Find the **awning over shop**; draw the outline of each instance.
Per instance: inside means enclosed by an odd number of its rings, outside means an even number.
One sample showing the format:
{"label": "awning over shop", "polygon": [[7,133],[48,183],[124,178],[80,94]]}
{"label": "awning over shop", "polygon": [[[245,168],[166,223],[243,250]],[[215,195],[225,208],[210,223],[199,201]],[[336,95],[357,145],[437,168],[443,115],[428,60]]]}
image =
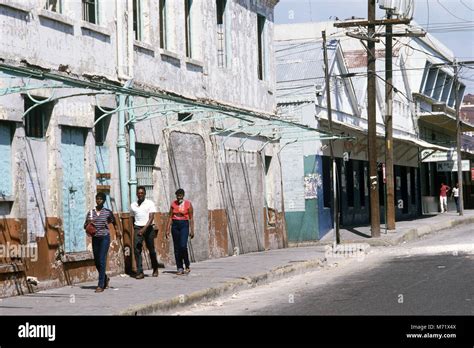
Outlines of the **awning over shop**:
{"label": "awning over shop", "polygon": [[442,151],[450,151],[451,149],[449,148],[430,143],[426,141],[420,139],[404,137],[396,136],[394,136],[394,139],[398,141],[407,142],[425,149],[439,150]]}
{"label": "awning over shop", "polygon": [[[406,136],[394,135],[394,141],[408,143],[415,146],[425,149],[429,149],[443,151],[450,151],[450,148],[445,147],[435,144],[419,139],[411,137]],[[359,126],[354,125],[341,122],[342,121],[333,120],[333,128],[343,131],[345,130],[355,132],[365,136],[367,136],[367,130]],[[324,118],[320,118],[319,120],[326,130],[329,121]],[[377,139],[383,139],[385,134],[377,133]]]}
{"label": "awning over shop", "polygon": [[[440,127],[452,132],[456,132],[456,119],[448,114],[441,112],[437,113],[421,114],[419,117],[421,121]],[[474,131],[474,125],[461,121],[461,132],[470,132]]]}

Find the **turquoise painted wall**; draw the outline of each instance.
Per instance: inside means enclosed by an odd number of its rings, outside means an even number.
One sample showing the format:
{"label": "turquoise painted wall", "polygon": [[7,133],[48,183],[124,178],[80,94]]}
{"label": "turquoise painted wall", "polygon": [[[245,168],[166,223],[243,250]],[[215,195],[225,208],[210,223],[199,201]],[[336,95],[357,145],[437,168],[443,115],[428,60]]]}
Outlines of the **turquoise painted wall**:
{"label": "turquoise painted wall", "polygon": [[11,147],[11,129],[9,123],[4,122],[0,122],[0,187],[0,195],[8,196],[12,195],[12,176]]}
{"label": "turquoise painted wall", "polygon": [[[302,197],[300,198],[305,200],[305,211],[299,212],[287,212],[285,215],[287,227],[288,239],[291,242],[313,241],[319,239],[318,212],[318,199],[306,199]],[[319,172],[317,164],[316,156],[304,156],[304,175],[313,174]]]}

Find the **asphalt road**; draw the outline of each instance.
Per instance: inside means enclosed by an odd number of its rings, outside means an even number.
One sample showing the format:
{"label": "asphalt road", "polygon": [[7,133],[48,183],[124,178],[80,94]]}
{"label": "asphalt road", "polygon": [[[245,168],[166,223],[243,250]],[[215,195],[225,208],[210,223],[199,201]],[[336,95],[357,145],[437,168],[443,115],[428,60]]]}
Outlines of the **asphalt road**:
{"label": "asphalt road", "polygon": [[241,292],[211,302],[199,304],[188,310],[174,313],[178,315],[474,315],[474,225],[463,225],[458,227],[429,235],[425,238],[394,247],[379,247],[370,249],[370,253],[362,259],[332,259],[333,265],[326,269],[297,276]]}

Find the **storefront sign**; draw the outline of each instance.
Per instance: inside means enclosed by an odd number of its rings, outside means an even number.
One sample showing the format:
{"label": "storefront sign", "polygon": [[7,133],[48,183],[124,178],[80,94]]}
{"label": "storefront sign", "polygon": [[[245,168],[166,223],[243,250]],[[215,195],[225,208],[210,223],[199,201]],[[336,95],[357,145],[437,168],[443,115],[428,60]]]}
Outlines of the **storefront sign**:
{"label": "storefront sign", "polygon": [[[437,162],[437,171],[446,172],[454,172],[458,170],[457,161],[444,161],[442,162]],[[468,160],[462,160],[462,171],[470,171],[470,161]]]}
{"label": "storefront sign", "polygon": [[450,161],[456,161],[457,159],[457,154],[456,150],[444,151],[435,151],[427,149],[421,152],[421,156],[422,162],[429,162]]}

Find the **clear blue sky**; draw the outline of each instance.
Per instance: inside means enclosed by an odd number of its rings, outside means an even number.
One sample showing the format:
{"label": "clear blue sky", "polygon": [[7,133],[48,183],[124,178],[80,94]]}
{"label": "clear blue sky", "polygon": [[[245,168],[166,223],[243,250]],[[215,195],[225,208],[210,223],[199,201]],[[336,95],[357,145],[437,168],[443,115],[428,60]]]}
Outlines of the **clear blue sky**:
{"label": "clear blue sky", "polygon": [[[474,0],[415,0],[414,20],[454,52],[459,61],[474,60]],[[367,19],[367,0],[281,0],[275,9],[275,23],[279,24],[324,21],[330,20],[331,16],[336,16],[341,20],[354,16]],[[464,68],[460,75],[467,87],[466,93],[474,94],[474,69]],[[382,18],[386,13],[381,10],[377,10],[377,18]]]}

